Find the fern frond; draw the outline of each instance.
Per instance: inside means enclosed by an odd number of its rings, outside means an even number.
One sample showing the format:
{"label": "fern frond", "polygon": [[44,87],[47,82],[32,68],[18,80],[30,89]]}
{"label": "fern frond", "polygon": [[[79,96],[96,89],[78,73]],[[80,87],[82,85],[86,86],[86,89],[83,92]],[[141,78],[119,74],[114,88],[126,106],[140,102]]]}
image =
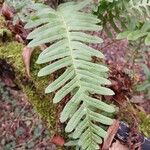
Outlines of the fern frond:
{"label": "fern frond", "polygon": [[124,13],[126,9],[125,6],[127,2],[127,0],[103,0],[99,2],[99,5],[97,11],[94,13],[100,18],[101,22],[100,24],[104,27],[104,29],[109,36],[112,36],[112,34],[110,30],[109,29],[110,25],[111,26],[113,30],[114,29],[115,32],[120,33],[122,30],[127,28],[127,22],[128,22],[127,18],[127,14],[125,12],[125,16]]}
{"label": "fern frond", "polygon": [[138,85],[137,85],[136,89],[137,87],[137,91],[141,92],[145,92],[146,93],[148,98],[150,98],[150,91],[149,93],[150,85],[150,70],[147,65],[143,64],[142,66],[143,66],[145,77],[146,75],[146,80],[142,83]]}
{"label": "fern frond", "polygon": [[104,1],[100,1],[99,4],[97,12],[95,12],[102,21],[100,24],[103,25],[103,26],[105,30],[108,35],[112,35],[111,31],[109,30],[108,29],[110,25],[114,30],[117,33],[121,33],[122,31],[126,31],[130,30],[133,31],[137,30],[137,27],[140,22],[142,24],[149,19],[150,15],[150,0],[111,0],[113,1],[106,0],[102,0]]}
{"label": "fern frond", "polygon": [[102,23],[101,23],[104,27],[105,30],[108,35],[112,35],[110,30],[106,29],[108,28],[108,25],[112,27],[115,31],[116,32],[120,34],[117,37],[117,39],[121,39],[126,38],[130,41],[135,41],[139,39],[145,38],[145,43],[146,45],[150,45],[150,41],[149,24],[150,23],[148,20],[150,16],[150,0],[126,0],[114,1],[102,0],[104,1],[100,1],[98,9],[96,13],[98,16],[102,21]]}
{"label": "fern frond", "polygon": [[134,17],[135,15],[138,16],[139,15],[145,18],[146,16],[150,17],[150,0],[130,0],[128,5],[129,7],[128,8],[128,12],[130,12]]}
{"label": "fern frond", "polygon": [[29,34],[28,39],[32,39],[28,46],[33,47],[48,43],[53,43],[41,53],[37,61],[38,64],[42,64],[48,62],[52,62],[48,65],[39,71],[38,76],[45,76],[50,74],[60,69],[64,68],[65,70],[57,79],[46,88],[45,92],[48,93],[55,91],[57,91],[53,100],[55,104],[56,103],[60,102],[63,98],[69,94],[71,94],[71,98],[64,108],[61,114],[60,121],[64,122],[68,121],[67,125],[65,129],[66,132],[72,133],[72,138],[78,140],[77,144],[83,149],[90,150],[99,149],[99,145],[103,140],[100,138],[105,138],[107,134],[105,130],[101,128],[101,124],[108,125],[112,124],[113,120],[107,117],[100,114],[101,110],[112,114],[115,110],[114,107],[107,104],[91,96],[93,93],[104,95],[112,95],[115,93],[108,88],[104,87],[105,85],[109,85],[110,81],[105,78],[103,74],[107,72],[108,68],[102,64],[97,64],[92,62],[92,56],[103,58],[104,56],[101,52],[97,51],[91,47],[86,44],[91,43],[101,43],[102,39],[98,37],[90,35],[83,31],[98,31],[102,28],[96,23],[99,23],[99,19],[98,19],[93,15],[89,13],[85,13],[80,11],[86,5],[90,3],[90,0],[87,0],[79,3],[73,2],[69,2],[61,5],[55,10],[51,8],[45,7],[41,9],[37,9],[36,15],[35,19],[28,22],[25,27],[30,28],[37,27]]}
{"label": "fern frond", "polygon": [[125,39],[125,38],[130,41],[137,41],[139,39],[144,39],[145,43],[145,45],[148,45],[146,46],[150,45],[150,28],[149,26],[150,22],[148,21],[147,21],[140,27],[139,28],[139,29],[132,30],[130,31],[131,30],[123,32],[119,34],[118,33],[117,39]]}
{"label": "fern frond", "polygon": [[23,22],[27,22],[29,18],[30,14],[30,11],[27,9],[31,9],[33,8],[32,6],[34,5],[34,1],[30,0],[26,0],[22,1],[18,0],[6,0],[5,2],[10,6],[14,8],[15,12],[14,11],[13,24],[16,24],[17,21],[20,20]]}

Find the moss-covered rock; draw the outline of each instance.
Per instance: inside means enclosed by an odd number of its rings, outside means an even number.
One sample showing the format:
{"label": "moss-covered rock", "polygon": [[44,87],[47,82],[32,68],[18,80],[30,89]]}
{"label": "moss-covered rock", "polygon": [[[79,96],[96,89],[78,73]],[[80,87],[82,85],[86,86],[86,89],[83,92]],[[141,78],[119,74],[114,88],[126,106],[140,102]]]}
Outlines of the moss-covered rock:
{"label": "moss-covered rock", "polygon": [[24,45],[14,41],[10,42],[2,43],[0,43],[0,58],[5,59],[15,68],[16,76],[16,80],[17,82],[24,92],[28,97],[29,101],[33,106],[41,118],[45,120],[48,124],[48,128],[49,127],[53,129],[54,128],[55,118],[55,108],[52,102],[52,98],[53,96],[52,94],[48,95],[46,95],[44,94],[44,90],[50,80],[51,79],[47,77],[43,78],[38,78],[37,75],[38,72],[42,66],[36,64],[35,62],[38,56],[39,52],[39,50],[35,50],[31,63],[31,79],[29,79],[26,77],[25,68],[22,59],[22,52]]}

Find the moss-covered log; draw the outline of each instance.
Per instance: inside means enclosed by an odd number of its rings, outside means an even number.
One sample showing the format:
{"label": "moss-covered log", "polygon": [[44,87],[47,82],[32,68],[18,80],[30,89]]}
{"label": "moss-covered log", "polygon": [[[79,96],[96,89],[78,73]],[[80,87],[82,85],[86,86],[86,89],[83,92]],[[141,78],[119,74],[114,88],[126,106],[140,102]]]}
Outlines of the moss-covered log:
{"label": "moss-covered log", "polygon": [[[44,94],[44,90],[47,85],[50,81],[52,79],[48,78],[38,78],[37,75],[38,72],[42,66],[36,64],[35,62],[37,58],[40,51],[41,50],[35,50],[33,56],[31,60],[31,79],[30,79],[26,76],[25,67],[22,60],[22,53],[24,46],[24,45],[13,40],[8,40],[4,42],[1,39],[0,44],[0,59],[4,59],[14,67],[16,79],[15,81],[18,85],[23,91],[27,96],[29,101],[35,109],[39,115],[43,120],[47,122],[48,127],[52,128],[53,129],[54,128],[55,118],[55,107],[52,103],[53,94],[46,95]],[[7,36],[11,37],[10,31],[6,28],[3,22],[4,22],[4,20],[1,16],[0,19],[0,30],[1,32],[0,37],[3,38],[3,32],[7,32]]]}
{"label": "moss-covered log", "polygon": [[37,77],[37,73],[39,70],[41,66],[40,66],[36,64],[35,63],[39,51],[37,49],[33,55],[31,66],[31,79],[26,78],[25,67],[22,60],[22,52],[24,45],[21,44],[17,42],[11,41],[12,42],[0,43],[0,58],[3,59],[7,60],[15,69],[16,77],[16,81],[22,89],[24,93],[28,96],[29,101],[37,111],[37,112],[41,117],[43,119],[48,122],[48,126],[50,127],[54,127],[55,118],[54,117],[55,111],[54,106],[52,103],[52,99],[53,95],[46,95],[44,94],[44,90],[49,81],[49,78],[39,78]]}

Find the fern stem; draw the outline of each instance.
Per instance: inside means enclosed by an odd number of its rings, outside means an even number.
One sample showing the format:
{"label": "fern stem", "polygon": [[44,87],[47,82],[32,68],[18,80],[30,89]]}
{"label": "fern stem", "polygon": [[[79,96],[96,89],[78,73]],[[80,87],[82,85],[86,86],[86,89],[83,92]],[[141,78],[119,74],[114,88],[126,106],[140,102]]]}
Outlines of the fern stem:
{"label": "fern stem", "polygon": [[64,27],[66,30],[67,37],[68,41],[68,46],[70,50],[71,56],[73,67],[75,71],[76,76],[78,80],[79,81],[81,80],[79,79],[75,65],[74,59],[73,56],[73,48],[71,46],[71,41],[69,35],[70,35],[68,27],[66,22],[65,21],[64,17],[60,14],[59,13],[59,17],[62,21],[64,25]]}

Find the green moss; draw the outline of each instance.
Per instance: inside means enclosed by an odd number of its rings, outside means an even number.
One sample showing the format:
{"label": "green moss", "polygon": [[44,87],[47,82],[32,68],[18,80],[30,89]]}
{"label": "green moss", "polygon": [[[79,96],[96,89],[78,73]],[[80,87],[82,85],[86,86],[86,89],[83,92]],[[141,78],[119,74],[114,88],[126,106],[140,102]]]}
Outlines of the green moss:
{"label": "green moss", "polygon": [[4,17],[0,16],[0,28],[4,28],[5,26],[5,21]]}
{"label": "green moss", "polygon": [[1,15],[0,17],[0,41],[7,41],[11,39],[12,35],[12,33],[10,32],[11,31],[7,29],[5,25],[5,20]]}
{"label": "green moss", "polygon": [[122,120],[126,122],[130,125],[134,124],[133,123],[133,116],[132,118],[131,114],[134,115],[139,123],[139,131],[145,135],[146,137],[150,137],[150,127],[149,129],[150,121],[150,115],[145,113],[146,112],[139,111],[138,109],[134,108],[133,104],[128,104],[125,108],[121,108],[119,112],[119,115],[121,119]]}
{"label": "green moss", "polygon": [[139,119],[140,123],[139,129],[146,137],[150,137],[150,126],[149,128],[150,122],[150,115],[149,115],[144,112],[138,112],[137,115]]}
{"label": "green moss", "polygon": [[4,28],[0,28],[0,37],[8,36],[7,37],[7,38],[11,38],[12,34],[11,33],[8,29]]}
{"label": "green moss", "polygon": [[50,129],[54,129],[55,118],[54,115],[55,117],[55,112],[54,107],[51,100],[52,98],[52,96],[42,96],[35,92],[37,91],[33,90],[31,86],[23,86],[23,91],[25,92],[29,99],[29,101],[33,106],[36,111],[43,120],[47,122],[47,124]]}
{"label": "green moss", "polygon": [[23,80],[24,79],[26,75],[25,72],[25,68],[22,59],[22,52],[24,45],[17,42],[11,41],[13,42],[1,43],[0,44],[0,58],[5,59],[6,59],[14,66],[16,74],[17,80],[17,81],[24,92],[27,96],[29,101],[42,119],[45,120],[50,128],[54,128],[55,118],[55,108],[52,102],[53,95],[45,95],[44,92],[45,87],[48,85],[50,78],[48,77],[42,78],[38,78],[37,75],[38,71],[40,70],[42,66],[36,64],[35,62],[40,52],[39,50],[35,50],[35,51],[32,58],[31,65],[31,79]]}
{"label": "green moss", "polygon": [[33,55],[31,62],[32,66],[31,67],[31,71],[30,69],[31,73],[32,79],[34,82],[36,86],[37,88],[38,86],[39,91],[37,92],[41,92],[43,93],[45,89],[48,85],[49,81],[53,80],[51,79],[53,78],[49,76],[47,77],[38,77],[37,75],[40,69],[44,67],[46,65],[44,64],[45,65],[40,65],[36,64],[36,61],[41,51],[38,49],[37,49],[33,52],[32,57]]}
{"label": "green moss", "polygon": [[17,42],[7,42],[5,43],[0,43],[0,58],[7,59],[15,68],[16,69],[23,74],[25,70],[24,67],[22,60],[22,58],[21,53],[24,46],[21,44]]}

